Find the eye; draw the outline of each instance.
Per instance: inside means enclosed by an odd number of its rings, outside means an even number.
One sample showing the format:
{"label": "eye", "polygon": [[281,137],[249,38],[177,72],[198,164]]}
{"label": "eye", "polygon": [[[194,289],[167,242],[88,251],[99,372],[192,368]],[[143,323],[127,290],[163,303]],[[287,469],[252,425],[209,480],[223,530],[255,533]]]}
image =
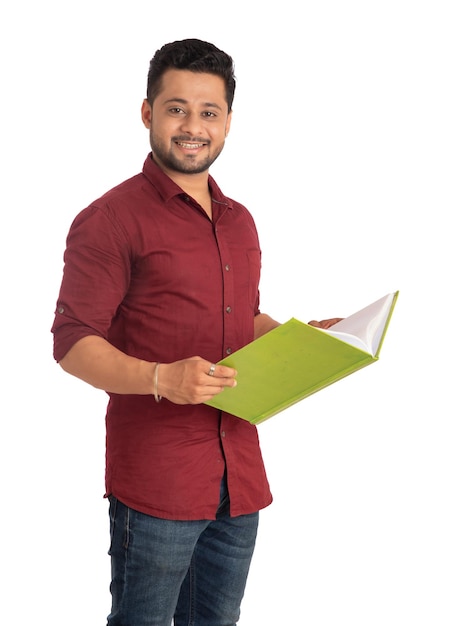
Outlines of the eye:
{"label": "eye", "polygon": [[183,113],[184,112],[182,108],[178,107],[172,107],[169,109],[169,113],[176,115],[179,115]]}
{"label": "eye", "polygon": [[217,117],[216,113],[215,113],[212,111],[206,111],[201,114],[205,117],[209,118],[213,118]]}

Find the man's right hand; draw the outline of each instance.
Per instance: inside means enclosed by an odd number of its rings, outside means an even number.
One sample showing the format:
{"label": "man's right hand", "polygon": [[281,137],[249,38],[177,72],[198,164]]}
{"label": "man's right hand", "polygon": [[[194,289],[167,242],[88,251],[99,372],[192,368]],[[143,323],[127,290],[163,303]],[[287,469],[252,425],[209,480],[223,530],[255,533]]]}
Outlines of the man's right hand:
{"label": "man's right hand", "polygon": [[160,363],[158,369],[158,376],[157,393],[161,396],[176,404],[199,404],[211,399],[226,387],[235,387],[237,383],[235,379],[237,372],[232,368],[220,365],[216,365],[200,357],[196,356],[190,358],[170,363]]}

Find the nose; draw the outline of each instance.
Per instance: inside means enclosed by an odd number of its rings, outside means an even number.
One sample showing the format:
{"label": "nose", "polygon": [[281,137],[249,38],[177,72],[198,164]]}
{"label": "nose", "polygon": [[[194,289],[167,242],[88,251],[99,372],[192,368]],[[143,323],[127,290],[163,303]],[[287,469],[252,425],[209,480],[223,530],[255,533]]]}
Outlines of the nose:
{"label": "nose", "polygon": [[204,127],[202,120],[200,116],[194,113],[187,113],[184,117],[181,126],[181,130],[191,136],[201,135]]}

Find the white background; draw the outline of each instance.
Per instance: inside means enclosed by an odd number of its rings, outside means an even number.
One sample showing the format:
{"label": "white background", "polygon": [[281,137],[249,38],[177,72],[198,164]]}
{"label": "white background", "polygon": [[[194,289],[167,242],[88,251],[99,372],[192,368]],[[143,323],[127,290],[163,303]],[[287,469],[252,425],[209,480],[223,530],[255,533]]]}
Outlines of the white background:
{"label": "white background", "polygon": [[467,572],[465,299],[466,118],[466,23],[459,2],[414,1],[240,2],[233,3],[82,1],[76,3],[29,0],[1,10],[1,241],[2,301],[1,448],[2,624],[104,625],[110,602],[107,517],[103,488],[105,394],[63,373],[53,361],[50,329],[61,276],[65,237],[74,215],[102,193],[140,170],[150,145],[139,115],[150,57],[165,42],[186,37],[208,39],[235,57],[238,83],[232,128],[225,151],[211,170],[224,192],[247,205],[255,217],[263,248],[262,309],[280,320],[346,316],[393,290],[401,292],[379,362],[324,390],[258,427],[275,501],[262,513],[260,534],[242,612],[241,626],[301,624],[308,626],[465,626]]}

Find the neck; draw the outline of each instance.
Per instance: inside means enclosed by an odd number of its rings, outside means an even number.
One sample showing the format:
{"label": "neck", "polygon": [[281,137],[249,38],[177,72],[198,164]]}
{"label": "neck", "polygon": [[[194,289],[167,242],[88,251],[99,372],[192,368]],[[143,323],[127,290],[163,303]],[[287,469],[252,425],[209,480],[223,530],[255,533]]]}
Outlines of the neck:
{"label": "neck", "polygon": [[153,154],[153,158],[158,164],[164,172],[170,178],[187,194],[196,200],[205,211],[210,218],[212,217],[211,198],[210,190],[208,184],[209,172],[208,170],[195,174],[190,174],[172,170],[165,167],[155,159]]}
{"label": "neck", "polygon": [[175,176],[168,174],[172,180],[199,204],[199,205],[203,207],[210,220],[212,218],[211,193],[208,183],[208,173],[186,175],[176,173]]}
{"label": "neck", "polygon": [[188,194],[195,198],[199,195],[209,193],[208,176],[208,172],[204,172],[200,174],[186,174],[175,172],[166,172],[168,176]]}
{"label": "neck", "polygon": [[187,175],[176,173],[173,176],[171,173],[167,173],[177,185],[178,185],[202,207],[211,220],[212,217],[211,195],[208,183],[208,172],[195,175]]}

